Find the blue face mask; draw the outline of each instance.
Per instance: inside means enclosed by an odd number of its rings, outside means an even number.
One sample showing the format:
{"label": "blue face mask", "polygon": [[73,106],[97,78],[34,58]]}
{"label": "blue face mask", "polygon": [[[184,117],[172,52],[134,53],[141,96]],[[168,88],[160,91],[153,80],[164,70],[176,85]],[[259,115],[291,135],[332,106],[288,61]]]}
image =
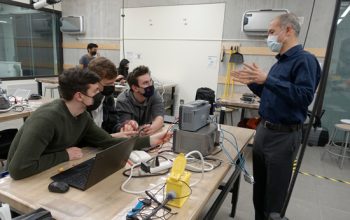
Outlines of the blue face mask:
{"label": "blue face mask", "polygon": [[267,39],[267,45],[270,49],[273,52],[277,52],[279,53],[282,47],[282,43],[281,43],[277,41],[278,35],[269,35]]}

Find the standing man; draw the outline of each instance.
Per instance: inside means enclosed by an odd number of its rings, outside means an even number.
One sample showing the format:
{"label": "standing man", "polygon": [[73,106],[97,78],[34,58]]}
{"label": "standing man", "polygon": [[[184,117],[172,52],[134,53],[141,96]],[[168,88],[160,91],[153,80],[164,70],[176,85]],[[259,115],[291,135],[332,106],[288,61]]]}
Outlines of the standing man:
{"label": "standing man", "polygon": [[114,98],[115,84],[118,74],[117,68],[113,62],[108,59],[104,57],[98,57],[90,62],[88,66],[89,70],[97,74],[101,79],[99,85],[100,94],[93,105],[87,108],[88,111],[92,116],[96,124],[112,135],[114,137],[126,137],[137,134],[137,129],[138,127],[136,122],[131,120],[121,129],[120,128],[121,132],[115,133],[114,127],[116,126],[117,122],[117,113]]}
{"label": "standing man", "polygon": [[127,81],[131,89],[127,89],[118,96],[116,105],[117,113],[118,117],[117,118],[118,122],[116,127],[118,131],[125,123],[126,123],[130,120],[135,120],[141,127],[143,135],[149,135],[153,134],[161,128],[162,128],[164,120],[163,121],[164,113],[164,106],[163,101],[158,91],[155,90],[150,74],[148,67],[144,66],[139,66],[132,71],[128,76]]}
{"label": "standing man", "polygon": [[79,64],[82,69],[87,69],[88,65],[91,60],[95,58],[95,56],[99,57],[99,53],[97,52],[98,48],[98,45],[94,43],[89,43],[87,46],[87,51],[88,53],[82,56],[79,61]]}
{"label": "standing man", "polygon": [[292,13],[279,16],[272,20],[269,26],[267,44],[272,51],[278,53],[276,57],[277,61],[272,67],[268,74],[264,72],[254,63],[252,65],[244,64],[244,69],[233,72],[233,76],[239,81],[246,84],[257,95],[261,98],[259,113],[262,119],[257,129],[254,141],[253,154],[253,170],[255,181],[253,188],[253,198],[255,210],[255,220],[266,220],[272,212],[280,213],[286,196],[292,172],[292,163],[298,150],[301,140],[301,128],[306,118],[308,106],[311,104],[320,78],[320,66],[315,56],[303,50],[303,48],[298,42],[298,37],[300,30],[299,19]]}

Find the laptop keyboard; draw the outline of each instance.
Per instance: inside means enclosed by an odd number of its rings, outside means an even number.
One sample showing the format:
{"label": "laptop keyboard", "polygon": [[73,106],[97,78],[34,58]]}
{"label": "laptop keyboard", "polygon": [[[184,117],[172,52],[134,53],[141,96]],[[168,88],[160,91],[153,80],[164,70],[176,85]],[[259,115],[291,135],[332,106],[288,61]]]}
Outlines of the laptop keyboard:
{"label": "laptop keyboard", "polygon": [[80,164],[53,177],[51,178],[55,181],[61,181],[78,188],[83,189],[84,189],[87,182],[89,173],[92,166],[95,158],[92,158]]}

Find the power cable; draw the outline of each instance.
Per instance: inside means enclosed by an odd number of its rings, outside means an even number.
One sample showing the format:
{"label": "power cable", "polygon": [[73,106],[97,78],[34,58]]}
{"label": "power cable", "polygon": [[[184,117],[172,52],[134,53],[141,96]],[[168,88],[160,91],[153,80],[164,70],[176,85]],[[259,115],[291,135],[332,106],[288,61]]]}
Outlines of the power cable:
{"label": "power cable", "polygon": [[313,18],[313,13],[315,5],[315,0],[313,0],[312,8],[311,11],[310,18],[309,20],[307,29],[303,45],[303,49],[305,47],[307,38],[308,37],[309,29],[311,24],[312,16]]}
{"label": "power cable", "polygon": [[125,38],[124,34],[125,18],[125,14],[124,12],[125,6],[124,2],[125,4],[124,0],[122,0],[122,11],[121,15],[122,21],[122,28],[121,32],[122,30],[121,36],[122,34],[122,50],[123,58],[124,60],[126,56],[125,55],[125,43],[124,36]]}

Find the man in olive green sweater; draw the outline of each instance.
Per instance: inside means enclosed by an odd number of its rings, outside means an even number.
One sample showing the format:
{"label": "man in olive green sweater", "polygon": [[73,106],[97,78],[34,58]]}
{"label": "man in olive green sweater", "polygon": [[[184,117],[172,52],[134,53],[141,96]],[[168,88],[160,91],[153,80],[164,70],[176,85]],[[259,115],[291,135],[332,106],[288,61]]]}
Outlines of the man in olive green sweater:
{"label": "man in olive green sweater", "polygon": [[[100,79],[98,75],[92,72],[87,72],[76,68],[72,68],[62,73],[59,77],[59,84],[61,99],[55,100],[38,108],[26,121],[18,132],[11,145],[8,156],[7,163],[7,168],[12,178],[17,180],[28,177],[50,168],[60,163],[70,160],[74,160],[82,158],[83,154],[81,149],[77,147],[79,143],[83,143],[87,146],[106,148],[125,140],[125,138],[114,138],[102,129],[97,126],[86,111],[87,106],[93,105],[94,101],[101,95],[99,89],[98,83]],[[171,135],[164,131],[149,137],[139,138],[134,146],[137,149],[150,146],[155,146],[169,140]]]}

